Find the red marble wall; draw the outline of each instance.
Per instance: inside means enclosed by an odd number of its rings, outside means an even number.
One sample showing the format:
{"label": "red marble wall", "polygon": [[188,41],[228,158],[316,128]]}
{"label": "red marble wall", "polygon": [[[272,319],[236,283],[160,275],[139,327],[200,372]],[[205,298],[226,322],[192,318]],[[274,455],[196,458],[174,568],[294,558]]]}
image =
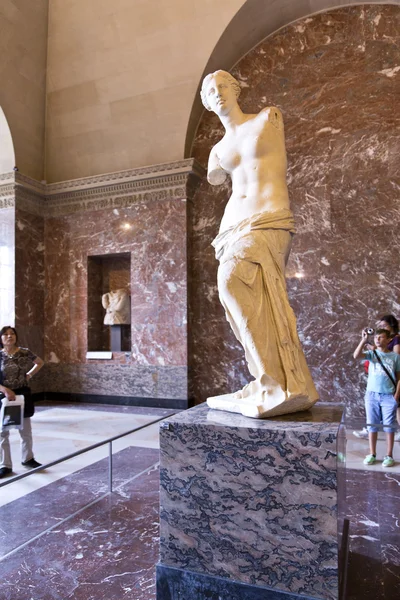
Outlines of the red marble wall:
{"label": "red marble wall", "polygon": [[[128,208],[85,211],[45,220],[46,297],[45,302],[45,358],[48,362],[46,391],[158,398],[187,399],[187,380],[186,315],[187,311],[186,272],[186,202],[181,200],[152,201],[150,193],[146,202],[133,202]],[[132,355],[118,354],[111,361],[86,361],[88,316],[87,309],[89,291],[87,285],[88,256],[112,255],[116,253],[129,253],[131,262],[130,271],[130,286],[132,306]],[[97,300],[101,307],[101,294]]]}
{"label": "red marble wall", "polygon": [[[31,213],[18,207],[19,201],[17,188],[16,197],[15,220],[15,324],[19,337],[19,344],[30,349],[40,357],[44,357],[44,341],[43,337],[44,323],[44,220],[42,216]],[[43,391],[43,373],[41,372],[32,381],[32,388],[34,392]]]}
{"label": "red marble wall", "polygon": [[[349,403],[350,411],[360,412],[366,383],[361,366],[353,362],[352,355],[362,327],[372,323],[381,313],[394,313],[400,318],[398,260],[398,238],[400,174],[399,112],[400,80],[400,8],[388,5],[366,5],[340,9],[304,19],[285,28],[262,42],[240,61],[231,72],[242,84],[240,103],[244,112],[257,112],[265,106],[277,105],[284,114],[289,166],[288,181],[297,230],[287,271],[287,281],[290,300],[298,319],[298,328],[311,369],[322,399]],[[216,235],[229,191],[229,184],[215,188],[203,181],[193,200],[190,248],[190,355],[192,394],[199,402],[208,396],[234,391],[250,380],[241,349],[229,328],[218,300],[216,281],[217,264],[210,243]],[[224,133],[216,115],[205,112],[199,127],[192,154],[205,166],[211,148]],[[304,275],[300,280],[294,276],[299,271]]]}

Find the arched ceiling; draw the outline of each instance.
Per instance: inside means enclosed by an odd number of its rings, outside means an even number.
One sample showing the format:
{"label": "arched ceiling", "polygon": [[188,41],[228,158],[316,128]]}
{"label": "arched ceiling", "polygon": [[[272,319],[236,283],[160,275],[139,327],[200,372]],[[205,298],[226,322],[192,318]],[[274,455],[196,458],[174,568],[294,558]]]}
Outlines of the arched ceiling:
{"label": "arched ceiling", "polygon": [[205,75],[218,69],[230,70],[239,60],[261,41],[278,30],[295,21],[316,13],[330,10],[342,7],[366,4],[385,4],[400,5],[400,0],[385,1],[381,0],[358,2],[350,2],[346,0],[247,0],[228,25],[215,47],[208,61],[200,80],[193,104],[187,130],[185,146],[185,157],[191,156],[193,140],[204,109],[201,103],[199,92],[202,80]]}

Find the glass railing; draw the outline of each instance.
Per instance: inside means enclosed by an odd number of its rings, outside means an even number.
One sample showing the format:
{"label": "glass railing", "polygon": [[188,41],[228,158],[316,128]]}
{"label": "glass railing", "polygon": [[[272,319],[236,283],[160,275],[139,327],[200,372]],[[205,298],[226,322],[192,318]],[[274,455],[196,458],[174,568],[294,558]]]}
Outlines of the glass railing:
{"label": "glass railing", "polygon": [[[94,461],[84,461],[84,466],[75,464],[72,469],[61,475],[54,470],[49,472],[54,476],[49,482],[37,482],[34,478],[29,480],[19,496],[0,506],[0,522],[5,525],[0,529],[0,563],[15,554],[35,540],[51,532],[84,511],[157,466],[159,462],[158,448],[138,445],[136,438],[135,443],[118,449],[113,443],[149,427],[173,415],[177,411],[173,411],[152,419],[143,424],[46,463],[27,472],[8,478],[0,483],[0,494],[5,494],[8,488],[11,493],[13,485],[40,472],[44,472],[55,466],[100,448],[109,448],[100,457],[97,451]],[[40,509],[32,513],[31,506],[40,505]],[[106,482],[102,477],[103,472],[106,476]],[[113,464],[116,469],[114,475]]]}
{"label": "glass railing", "polygon": [[112,492],[112,443],[116,440],[137,432],[141,430],[165,419],[175,413],[175,411],[170,413],[127,431],[107,439],[94,444],[50,462],[43,464],[39,467],[30,470],[24,473],[11,477],[5,481],[0,482],[0,488],[14,483],[20,480],[30,476],[37,472],[45,470],[58,464],[76,457],[80,455],[105,445],[109,444],[109,470],[108,474],[109,492]]}

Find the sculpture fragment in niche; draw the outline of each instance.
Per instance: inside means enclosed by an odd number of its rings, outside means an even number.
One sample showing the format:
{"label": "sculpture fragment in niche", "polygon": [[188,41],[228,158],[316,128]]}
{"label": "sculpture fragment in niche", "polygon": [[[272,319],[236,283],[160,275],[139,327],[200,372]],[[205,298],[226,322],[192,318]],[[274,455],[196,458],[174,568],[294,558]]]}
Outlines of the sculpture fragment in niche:
{"label": "sculpture fragment in niche", "polygon": [[286,181],[287,164],[283,120],[278,107],[267,107],[257,114],[244,114],[237,103],[241,85],[226,71],[217,71],[206,76],[202,83],[201,96],[205,108],[217,114],[225,129],[225,135],[211,150],[208,166],[208,182],[213,185],[221,185],[229,174],[232,181],[232,194],[227,203],[218,234],[213,242],[219,262],[218,277],[219,297],[234,333],[244,348],[249,370],[254,380],[237,392],[208,398],[207,403],[212,408],[241,413],[246,416],[257,418],[276,416],[308,409],[318,400],[318,394],[313,383],[297,333],[295,316],[288,302],[285,278],[285,267],[289,256],[294,227]]}
{"label": "sculpture fragment in niche", "polygon": [[102,295],[102,304],[106,311],[104,322],[105,325],[127,325],[131,323],[131,313],[130,296],[124,289],[119,289]]}

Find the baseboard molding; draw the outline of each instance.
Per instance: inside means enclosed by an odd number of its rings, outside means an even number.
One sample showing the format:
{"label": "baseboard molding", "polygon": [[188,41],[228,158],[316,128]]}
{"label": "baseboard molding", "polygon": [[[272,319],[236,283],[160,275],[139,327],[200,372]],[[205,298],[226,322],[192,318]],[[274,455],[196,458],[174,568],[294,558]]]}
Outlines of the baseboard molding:
{"label": "baseboard molding", "polygon": [[64,393],[50,392],[41,392],[32,395],[35,402],[48,401],[80,402],[98,404],[105,404],[125,406],[135,406],[161,408],[184,410],[189,408],[189,401],[184,399],[152,398],[146,398],[127,396],[115,396],[87,394]]}
{"label": "baseboard molding", "polygon": [[311,597],[279,591],[268,587],[251,585],[223,578],[197,573],[190,571],[158,564],[156,570],[157,600],[178,600],[185,599],[208,600],[219,600],[224,599],[239,600],[319,600]]}

